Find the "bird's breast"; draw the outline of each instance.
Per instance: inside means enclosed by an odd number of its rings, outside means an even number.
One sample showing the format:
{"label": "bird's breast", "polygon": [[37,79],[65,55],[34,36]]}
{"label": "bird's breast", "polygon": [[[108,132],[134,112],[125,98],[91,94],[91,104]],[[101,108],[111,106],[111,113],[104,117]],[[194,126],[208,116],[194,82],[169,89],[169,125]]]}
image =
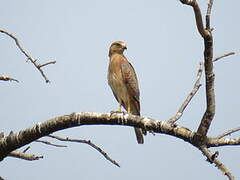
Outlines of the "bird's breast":
{"label": "bird's breast", "polygon": [[128,91],[126,86],[123,80],[122,74],[120,68],[119,69],[115,67],[116,68],[111,68],[111,64],[112,66],[111,62],[109,66],[108,77],[108,83],[110,86],[117,99],[119,102],[123,102],[125,104],[127,103],[129,98],[128,97]]}

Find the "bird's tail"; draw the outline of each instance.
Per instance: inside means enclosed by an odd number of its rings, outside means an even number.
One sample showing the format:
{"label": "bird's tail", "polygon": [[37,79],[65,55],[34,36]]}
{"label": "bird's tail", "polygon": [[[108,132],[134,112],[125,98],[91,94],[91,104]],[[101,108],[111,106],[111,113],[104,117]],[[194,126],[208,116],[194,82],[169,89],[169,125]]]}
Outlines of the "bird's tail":
{"label": "bird's tail", "polygon": [[[135,115],[140,116],[140,104],[138,100],[134,99],[131,101],[132,102],[128,104],[130,105],[127,109],[126,107],[123,103],[124,108],[128,110],[128,113]],[[141,128],[138,128],[134,127],[137,140],[138,144],[142,144],[144,143],[144,139],[143,134],[146,135],[146,130]]]}
{"label": "bird's tail", "polygon": [[134,128],[135,130],[135,132],[138,144],[143,144],[144,143],[144,139],[142,129],[140,128]]}
{"label": "bird's tail", "polygon": [[[141,128],[136,128],[135,126],[134,130],[135,128],[135,132],[138,144],[142,144],[144,143],[144,139],[143,134],[146,135],[146,131],[145,130]],[[140,106],[138,102],[137,101],[136,105],[135,105],[130,108],[130,112],[131,114],[140,116]]]}

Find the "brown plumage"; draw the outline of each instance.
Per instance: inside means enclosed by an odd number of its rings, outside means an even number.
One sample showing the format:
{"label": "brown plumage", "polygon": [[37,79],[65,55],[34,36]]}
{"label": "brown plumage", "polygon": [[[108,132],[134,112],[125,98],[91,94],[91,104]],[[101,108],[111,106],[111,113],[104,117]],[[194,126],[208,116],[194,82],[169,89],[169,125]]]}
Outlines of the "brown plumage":
{"label": "brown plumage", "polygon": [[[139,94],[140,96],[138,82],[136,74],[132,65],[128,62],[127,58],[123,55],[124,50],[127,49],[126,45],[124,42],[120,41],[116,41],[111,44],[109,51],[109,57],[110,59],[108,71],[108,83],[110,86],[116,99],[119,103],[121,111],[121,106],[123,106],[127,112],[134,115],[139,115],[140,117],[140,107]],[[136,137],[139,144],[143,144],[144,142],[143,136],[143,132],[141,128],[135,128]]]}

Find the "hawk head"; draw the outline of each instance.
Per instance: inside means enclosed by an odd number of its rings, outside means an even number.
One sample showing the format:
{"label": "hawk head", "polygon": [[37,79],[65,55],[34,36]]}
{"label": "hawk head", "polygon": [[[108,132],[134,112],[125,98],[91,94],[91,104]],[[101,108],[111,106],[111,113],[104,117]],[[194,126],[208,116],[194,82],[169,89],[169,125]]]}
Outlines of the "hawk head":
{"label": "hawk head", "polygon": [[126,44],[125,42],[121,41],[116,41],[112,43],[109,50],[109,57],[115,53],[119,54],[123,54],[124,50],[127,49]]}

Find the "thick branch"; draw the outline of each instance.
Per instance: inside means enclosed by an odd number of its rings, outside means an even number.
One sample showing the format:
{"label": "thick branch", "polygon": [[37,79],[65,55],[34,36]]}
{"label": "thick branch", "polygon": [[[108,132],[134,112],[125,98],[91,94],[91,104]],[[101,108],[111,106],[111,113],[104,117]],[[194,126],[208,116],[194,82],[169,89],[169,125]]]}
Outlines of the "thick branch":
{"label": "thick branch", "polygon": [[196,134],[190,130],[186,128],[171,124],[164,121],[153,120],[153,119],[136,116],[131,115],[127,114],[113,114],[109,113],[105,114],[97,113],[87,113],[81,112],[83,113],[73,113],[69,115],[62,116],[51,119],[27,129],[21,131],[16,133],[11,134],[0,139],[0,160],[4,159],[10,152],[17,149],[38,139],[42,137],[53,133],[54,132],[65,129],[78,126],[87,125],[117,125],[128,126],[141,127],[150,131],[158,133],[162,133],[171,135],[177,137],[193,144],[193,136]]}
{"label": "thick branch", "polygon": [[206,95],[207,107],[200,124],[197,131],[200,135],[205,136],[207,133],[215,114],[215,103],[214,82],[214,76],[215,76],[213,72],[213,60],[212,62],[213,56],[213,40],[210,28],[210,23],[209,25],[210,19],[210,15],[213,1],[211,0],[209,2],[208,10],[207,14],[209,22],[208,21],[206,29],[204,29],[202,21],[202,17],[200,9],[196,0],[181,0],[182,3],[189,5],[193,7],[196,20],[196,24],[199,32],[202,37],[203,37],[204,41],[205,48],[204,53],[204,63],[205,71],[206,91]]}
{"label": "thick branch", "polygon": [[27,60],[30,60],[32,64],[36,67],[41,74],[44,79],[45,79],[46,83],[50,82],[48,78],[46,76],[41,68],[42,67],[47,65],[56,63],[56,61],[53,61],[45,63],[41,65],[42,64],[37,64],[37,60],[32,58],[20,44],[19,41],[16,36],[4,30],[1,30],[0,28],[0,33],[6,34],[8,36],[12,38],[15,42],[20,51],[27,57]]}
{"label": "thick branch", "polygon": [[235,138],[237,139],[233,138],[207,138],[206,145],[208,147],[213,147],[228,146],[234,146],[238,145],[239,147],[240,143],[240,138]]}
{"label": "thick branch", "polygon": [[207,107],[197,131],[200,135],[204,136],[206,135],[208,131],[215,114],[215,103],[214,82],[214,78],[215,76],[213,72],[213,40],[210,27],[210,17],[213,1],[214,0],[209,0],[207,15],[207,26],[205,29],[202,22],[202,17],[200,9],[198,4],[196,0],[179,0],[184,4],[185,4],[189,5],[193,7],[195,16],[196,22],[197,27],[200,34],[203,38],[205,47],[204,52],[204,61],[205,73],[206,91],[206,95]]}
{"label": "thick branch", "polygon": [[[166,121],[161,121],[143,117],[136,116],[128,114],[117,113],[113,114],[109,113],[105,114],[97,113],[74,113],[67,115],[62,116],[51,119],[27,129],[21,131],[16,133],[11,133],[10,135],[0,138],[0,156],[1,160],[5,158],[11,152],[42,137],[50,134],[57,131],[73,127],[85,125],[114,125],[129,126],[140,127],[152,132],[159,133],[167,134],[181,139],[199,148],[199,143],[198,134],[192,131],[187,128],[179,126],[175,124],[171,124]],[[240,144],[240,140],[231,139],[223,138],[207,138],[205,142],[205,147],[214,147],[226,145],[236,145],[236,143]]]}

